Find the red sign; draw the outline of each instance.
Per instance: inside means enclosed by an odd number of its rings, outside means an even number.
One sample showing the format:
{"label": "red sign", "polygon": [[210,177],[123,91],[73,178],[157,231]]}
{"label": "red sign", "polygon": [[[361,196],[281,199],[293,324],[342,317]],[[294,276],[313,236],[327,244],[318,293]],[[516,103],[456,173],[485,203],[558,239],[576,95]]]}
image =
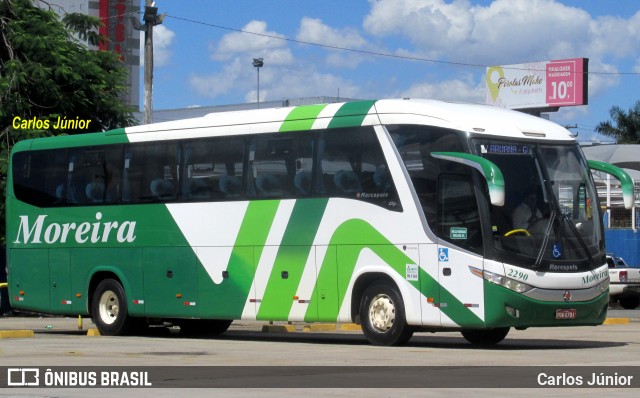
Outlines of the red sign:
{"label": "red sign", "polygon": [[126,21],[125,17],[127,12],[127,0],[100,0],[99,7],[99,17],[104,26],[100,28],[100,33],[108,38],[112,41],[106,45],[100,44],[100,50],[111,49],[124,57],[127,48],[126,43]]}
{"label": "red sign", "polygon": [[562,106],[581,105],[586,104],[585,94],[584,90],[586,77],[583,57],[574,59],[551,61],[546,64],[546,103],[550,106]]}

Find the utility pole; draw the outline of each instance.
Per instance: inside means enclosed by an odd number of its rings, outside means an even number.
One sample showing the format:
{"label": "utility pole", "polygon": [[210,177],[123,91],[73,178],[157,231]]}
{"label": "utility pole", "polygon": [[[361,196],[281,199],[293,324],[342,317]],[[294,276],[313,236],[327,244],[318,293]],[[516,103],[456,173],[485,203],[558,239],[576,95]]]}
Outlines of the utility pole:
{"label": "utility pole", "polygon": [[158,15],[158,9],[152,0],[146,0],[145,11],[143,17],[144,24],[141,24],[137,18],[132,17],[133,26],[136,30],[145,31],[145,47],[144,70],[144,124],[152,124],[152,93],[153,71],[153,27],[162,23],[167,14]]}

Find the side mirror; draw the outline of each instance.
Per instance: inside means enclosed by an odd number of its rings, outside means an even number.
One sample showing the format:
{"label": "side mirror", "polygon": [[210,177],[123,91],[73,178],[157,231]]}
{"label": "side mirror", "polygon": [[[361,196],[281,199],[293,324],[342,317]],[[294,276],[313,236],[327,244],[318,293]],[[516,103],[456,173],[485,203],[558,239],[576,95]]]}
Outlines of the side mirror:
{"label": "side mirror", "polygon": [[611,164],[599,161],[592,160],[588,160],[588,164],[591,169],[603,172],[612,175],[618,179],[621,183],[624,205],[627,210],[633,208],[634,202],[634,182],[632,177],[622,169]]}
{"label": "side mirror", "polygon": [[505,194],[505,186],[503,174],[496,164],[479,156],[465,153],[455,152],[434,152],[430,155],[438,159],[446,160],[462,164],[473,168],[479,171],[486,181],[488,186],[490,199],[492,204],[498,206],[504,206]]}

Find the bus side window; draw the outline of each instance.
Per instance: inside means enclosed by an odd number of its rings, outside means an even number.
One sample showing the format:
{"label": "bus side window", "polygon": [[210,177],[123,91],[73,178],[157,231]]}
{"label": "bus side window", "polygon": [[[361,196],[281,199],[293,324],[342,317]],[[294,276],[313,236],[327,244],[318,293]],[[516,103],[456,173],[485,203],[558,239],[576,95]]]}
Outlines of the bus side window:
{"label": "bus side window", "polygon": [[402,211],[402,207],[379,142],[372,127],[356,127],[352,128],[329,129],[320,135],[320,143],[318,153],[319,176],[316,180],[317,192],[321,192],[334,197],[340,197],[365,201],[393,211]]}
{"label": "bus side window", "polygon": [[142,203],[171,201],[177,198],[178,187],[177,170],[178,151],[176,142],[156,142],[152,143],[131,144],[125,148],[123,179],[123,202],[130,203]]}
{"label": "bus side window", "polygon": [[119,201],[120,192],[122,147],[118,145],[108,145],[110,146],[74,148],[70,151],[68,172],[69,171],[66,199],[68,205],[89,205],[99,203],[115,203]]}
{"label": "bus side window", "polygon": [[59,206],[63,205],[64,199],[64,190],[67,171],[67,150],[44,150],[42,151],[19,152],[13,155],[12,165],[14,186],[14,193],[18,199],[35,206],[44,207]]}
{"label": "bus side window", "polygon": [[244,160],[244,142],[243,138],[221,137],[214,137],[187,141],[182,146],[182,158],[183,162],[181,180],[181,199],[185,201],[214,201],[237,200],[242,197],[243,185],[242,181]]}
{"label": "bus side window", "polygon": [[312,134],[296,133],[280,133],[255,137],[252,143],[252,157],[250,157],[250,186],[255,187],[255,197],[266,199],[273,199],[303,197],[311,195],[312,157],[312,144],[313,138]]}
{"label": "bus side window", "polygon": [[436,234],[441,238],[463,248],[479,254],[483,254],[483,246],[479,213],[471,175],[441,174],[438,181]]}

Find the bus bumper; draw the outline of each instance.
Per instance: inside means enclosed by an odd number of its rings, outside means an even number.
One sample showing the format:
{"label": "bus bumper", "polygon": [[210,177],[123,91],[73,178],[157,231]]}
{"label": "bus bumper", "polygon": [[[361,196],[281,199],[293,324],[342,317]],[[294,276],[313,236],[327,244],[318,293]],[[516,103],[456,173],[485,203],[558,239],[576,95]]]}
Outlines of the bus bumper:
{"label": "bus bumper", "polygon": [[486,327],[513,327],[517,328],[538,327],[569,326],[585,326],[600,325],[606,320],[609,298],[608,290],[591,300],[577,302],[553,301],[544,301],[536,300],[489,282],[485,280],[485,321]]}

